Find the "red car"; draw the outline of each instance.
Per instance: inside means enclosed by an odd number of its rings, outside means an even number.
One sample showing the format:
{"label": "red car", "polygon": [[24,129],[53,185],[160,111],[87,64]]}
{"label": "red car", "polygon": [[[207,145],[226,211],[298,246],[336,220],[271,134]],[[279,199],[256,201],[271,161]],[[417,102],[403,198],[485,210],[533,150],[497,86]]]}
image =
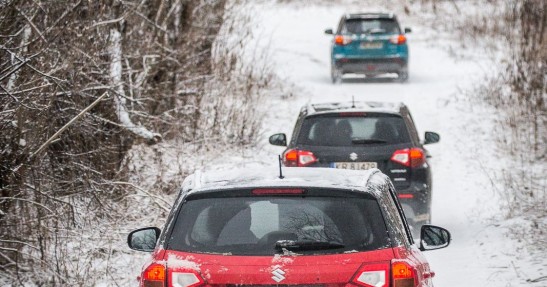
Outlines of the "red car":
{"label": "red car", "polygon": [[327,287],[389,287],[432,286],[433,273],[421,252],[448,246],[451,234],[445,229],[430,225],[422,226],[419,248],[414,242],[401,207],[389,178],[376,169],[364,171],[340,170],[317,168],[284,168],[282,176],[277,169],[232,171],[225,173],[203,174],[197,173],[186,178],[163,231],[154,227],[144,228],[130,232],[127,243],[134,250],[153,252],[151,261],[144,266],[139,282],[143,287],[194,287],[207,286],[230,287],[308,286]]}

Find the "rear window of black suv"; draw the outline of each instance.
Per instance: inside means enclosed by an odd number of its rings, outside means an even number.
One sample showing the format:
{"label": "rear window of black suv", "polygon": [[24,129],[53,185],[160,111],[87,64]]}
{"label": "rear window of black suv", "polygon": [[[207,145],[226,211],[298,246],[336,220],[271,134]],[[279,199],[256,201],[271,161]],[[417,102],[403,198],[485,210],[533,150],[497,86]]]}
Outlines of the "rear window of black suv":
{"label": "rear window of black suv", "polygon": [[297,140],[297,144],[301,145],[316,146],[348,146],[368,144],[375,145],[411,143],[411,140],[403,118],[397,115],[389,114],[369,114],[357,115],[360,113],[351,113],[349,116],[337,114],[330,115],[312,116],[305,119],[300,130]]}
{"label": "rear window of black suv", "polygon": [[348,196],[245,196],[229,197],[213,194],[189,200],[183,204],[177,217],[175,225],[167,241],[168,249],[180,251],[202,253],[216,253],[234,255],[270,255],[282,253],[283,249],[300,254],[312,255],[377,250],[391,247],[382,213],[376,199],[366,194]]}

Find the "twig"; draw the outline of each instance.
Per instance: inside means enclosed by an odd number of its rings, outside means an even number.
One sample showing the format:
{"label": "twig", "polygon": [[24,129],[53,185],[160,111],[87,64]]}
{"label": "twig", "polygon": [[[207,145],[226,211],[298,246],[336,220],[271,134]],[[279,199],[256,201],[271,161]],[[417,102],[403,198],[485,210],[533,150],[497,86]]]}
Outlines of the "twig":
{"label": "twig", "polygon": [[43,41],[47,43],[48,42],[47,40],[41,32],[35,25],[29,17],[24,14],[22,10],[17,9],[18,12],[26,19],[29,24],[36,32],[41,37]]}
{"label": "twig", "polygon": [[88,111],[96,105],[104,98],[108,96],[108,92],[104,92],[100,97],[87,107],[83,110],[60,129],[43,144],[35,152],[31,154],[30,158],[34,158],[37,155],[45,148],[63,132],[73,123],[81,117]]}
{"label": "twig", "polygon": [[[128,185],[140,191],[150,197],[153,198],[157,199],[161,201],[168,206],[172,205],[171,204],[162,198],[158,196],[152,194],[140,187],[132,183],[128,182],[126,182],[117,181],[111,183],[113,184]],[[168,210],[170,209],[162,205],[155,201],[154,201],[158,206],[159,207],[166,211],[170,211]]]}

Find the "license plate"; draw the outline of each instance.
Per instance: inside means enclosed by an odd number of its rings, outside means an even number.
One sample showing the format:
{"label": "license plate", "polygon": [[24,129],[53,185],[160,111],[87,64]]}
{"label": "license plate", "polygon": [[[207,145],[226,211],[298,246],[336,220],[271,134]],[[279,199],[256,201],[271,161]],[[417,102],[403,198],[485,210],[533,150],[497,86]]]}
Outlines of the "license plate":
{"label": "license plate", "polygon": [[342,169],[363,170],[365,170],[373,168],[377,168],[377,162],[335,162],[331,164],[331,167]]}
{"label": "license plate", "polygon": [[363,49],[379,49],[383,48],[383,43],[381,42],[362,42],[360,46]]}

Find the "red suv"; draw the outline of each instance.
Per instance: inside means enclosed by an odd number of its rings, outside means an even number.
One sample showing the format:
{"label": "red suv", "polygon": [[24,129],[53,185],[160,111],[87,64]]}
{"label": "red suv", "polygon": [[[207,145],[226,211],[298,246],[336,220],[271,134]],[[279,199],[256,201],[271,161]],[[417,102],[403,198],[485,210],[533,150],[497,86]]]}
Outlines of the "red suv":
{"label": "red suv", "polygon": [[387,287],[432,286],[433,273],[421,251],[447,247],[451,237],[446,229],[426,224],[421,229],[420,248],[415,244],[393,187],[388,177],[376,169],[364,171],[338,170],[318,168],[284,168],[282,176],[276,169],[232,171],[225,173],[203,174],[197,173],[187,177],[163,230],[153,227],[143,228],[129,233],[128,244],[134,250],[153,252],[151,261],[145,265],[139,280],[142,287],[194,287],[207,286],[230,287],[308,286],[327,287]]}

